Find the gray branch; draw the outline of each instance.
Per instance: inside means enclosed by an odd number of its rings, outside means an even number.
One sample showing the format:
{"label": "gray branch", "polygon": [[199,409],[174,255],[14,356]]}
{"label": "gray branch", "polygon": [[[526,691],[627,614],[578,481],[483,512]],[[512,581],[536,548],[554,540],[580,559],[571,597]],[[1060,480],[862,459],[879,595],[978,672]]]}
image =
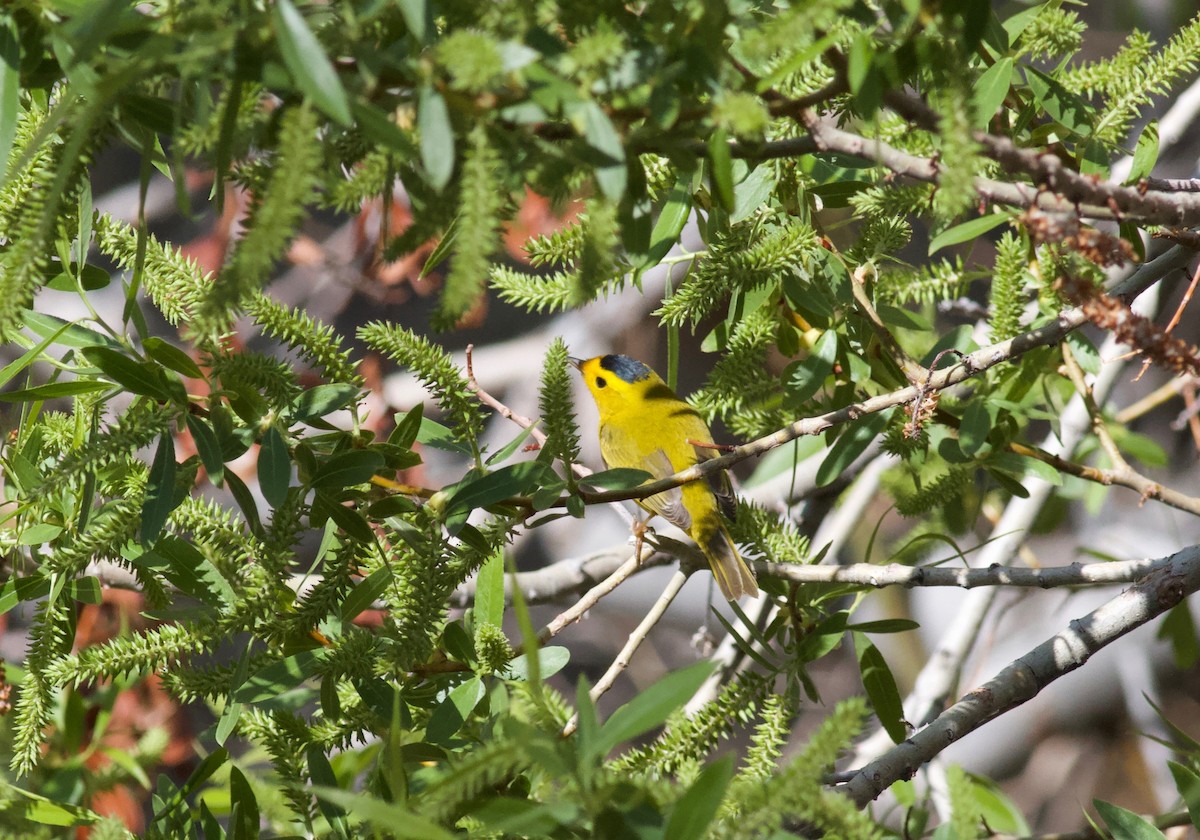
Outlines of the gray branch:
{"label": "gray branch", "polygon": [[1052,682],[1084,665],[1094,653],[1178,604],[1200,588],[1200,546],[1191,546],[1161,561],[1157,561],[1153,572],[1088,615],[1072,621],[1068,627],[1004,668],[991,680],[967,694],[924,728],[877,759],[854,772],[844,789],[857,805],[863,808],[896,781],[911,778],[919,768],[950,745],[994,718],[1030,700]]}

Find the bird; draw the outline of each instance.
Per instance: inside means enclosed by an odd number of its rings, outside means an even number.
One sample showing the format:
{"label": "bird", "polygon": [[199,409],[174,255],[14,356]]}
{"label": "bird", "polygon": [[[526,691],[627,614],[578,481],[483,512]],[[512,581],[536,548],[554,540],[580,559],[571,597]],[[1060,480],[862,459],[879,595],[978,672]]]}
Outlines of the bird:
{"label": "bird", "polygon": [[[642,362],[625,355],[612,354],[585,359],[568,358],[580,373],[598,409],[600,450],[607,467],[644,469],[657,480],[717,456],[710,430],[697,411],[672,391],[659,375]],[[759,591],[755,576],[740,555],[725,525],[722,510],[731,520],[737,507],[726,473],[718,471],[707,482],[698,480],[636,501],[651,514],[657,514],[689,534],[707,558],[723,596],[732,602],[745,595],[757,596]]]}

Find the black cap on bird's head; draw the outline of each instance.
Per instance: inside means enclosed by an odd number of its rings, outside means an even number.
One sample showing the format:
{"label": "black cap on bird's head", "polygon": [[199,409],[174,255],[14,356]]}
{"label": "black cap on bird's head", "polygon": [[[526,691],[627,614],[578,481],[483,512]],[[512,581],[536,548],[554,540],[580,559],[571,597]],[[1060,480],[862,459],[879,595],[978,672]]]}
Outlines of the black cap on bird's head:
{"label": "black cap on bird's head", "polygon": [[626,355],[612,354],[599,358],[599,366],[615,375],[625,382],[632,384],[650,377],[653,373],[651,369],[643,363]]}

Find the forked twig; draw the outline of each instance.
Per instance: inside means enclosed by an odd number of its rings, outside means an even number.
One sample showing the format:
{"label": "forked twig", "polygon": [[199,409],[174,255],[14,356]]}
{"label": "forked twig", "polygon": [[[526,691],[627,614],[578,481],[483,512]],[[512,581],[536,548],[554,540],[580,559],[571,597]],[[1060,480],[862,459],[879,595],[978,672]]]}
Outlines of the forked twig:
{"label": "forked twig", "polygon": [[[690,570],[679,569],[675,571],[666,588],[643,619],[629,636],[627,641],[606,672],[591,690],[590,695],[593,702],[597,700],[610,689],[617,679],[627,668],[634,654],[645,640],[651,630],[661,619],[689,577]],[[577,729],[578,719],[577,714],[568,721],[561,734],[565,737],[570,735]]]}

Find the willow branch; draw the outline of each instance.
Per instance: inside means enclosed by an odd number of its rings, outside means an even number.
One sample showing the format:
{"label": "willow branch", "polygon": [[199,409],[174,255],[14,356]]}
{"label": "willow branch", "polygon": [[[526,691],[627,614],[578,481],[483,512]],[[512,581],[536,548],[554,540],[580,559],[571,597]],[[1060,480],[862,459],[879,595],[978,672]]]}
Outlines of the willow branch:
{"label": "willow branch", "polygon": [[911,778],[919,768],[949,746],[994,718],[1030,700],[1051,683],[1084,665],[1096,652],[1180,603],[1184,598],[1200,589],[1200,546],[1191,546],[1173,555],[1138,582],[1083,618],[1071,621],[1068,627],[1005,667],[991,680],[970,692],[910,738],[886,751],[882,756],[857,770],[843,789],[859,807],[864,807],[897,780]]}
{"label": "willow branch", "polygon": [[892,586],[917,587],[957,587],[965,589],[1001,586],[1051,589],[1056,587],[1126,583],[1137,581],[1169,564],[1169,558],[1156,560],[1144,559],[1127,561],[1087,563],[1074,562],[1069,565],[1034,569],[1021,567],[991,566],[984,568],[915,567],[893,564],[882,566],[866,563],[837,566],[816,565],[802,566],[760,562],[754,564],[758,573],[794,582],[813,585],[858,585],[880,589]]}

